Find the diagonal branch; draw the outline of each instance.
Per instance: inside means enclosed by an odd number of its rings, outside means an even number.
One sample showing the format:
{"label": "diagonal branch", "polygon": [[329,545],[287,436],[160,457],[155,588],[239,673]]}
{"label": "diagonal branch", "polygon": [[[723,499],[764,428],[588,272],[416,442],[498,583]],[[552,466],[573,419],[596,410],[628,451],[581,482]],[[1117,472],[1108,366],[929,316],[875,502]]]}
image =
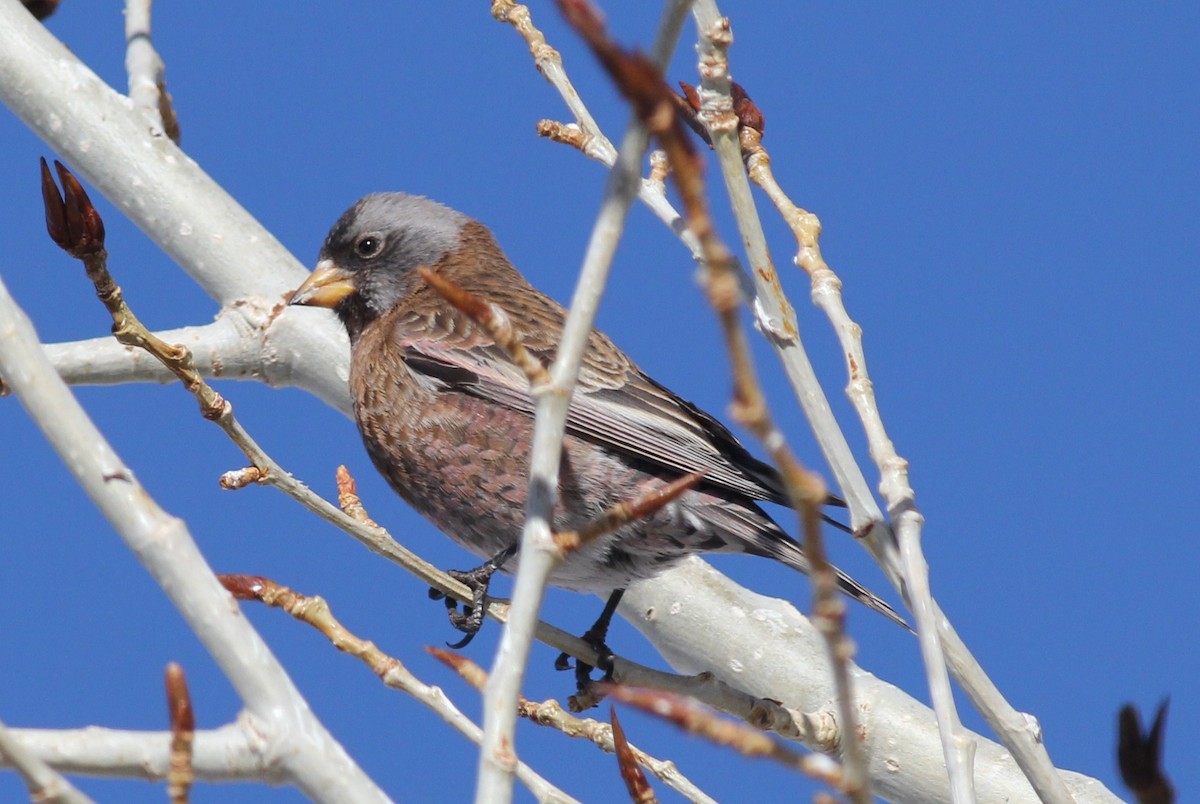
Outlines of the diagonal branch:
{"label": "diagonal branch", "polygon": [[159,508],[96,428],[44,356],[31,324],[0,282],[0,368],[0,372],[90,497],[165,592],[217,662],[262,730],[273,735],[288,750],[280,751],[290,779],[314,799],[380,801],[386,798],[312,714],[288,676],[247,621],[229,608],[230,596],[218,584],[183,523]]}
{"label": "diagonal branch", "polygon": [[31,750],[0,721],[0,763],[7,763],[17,771],[24,781],[28,789],[31,801],[53,804],[90,804],[92,799],[76,789],[69,781],[54,770],[35,752]]}
{"label": "diagonal branch", "polygon": [[[537,725],[556,729],[568,736],[589,740],[603,751],[611,753],[616,750],[613,726],[594,719],[577,717],[568,712],[556,701],[552,700],[536,703],[521,697],[518,706],[518,715]],[[656,759],[635,747],[629,746],[637,762],[682,795],[694,802],[713,802],[710,798],[678,771],[673,762]],[[473,688],[482,692],[487,680],[487,672],[463,655],[439,648],[428,647],[430,653],[457,673]]]}
{"label": "diagonal branch", "polygon": [[[600,298],[625,219],[637,189],[641,158],[647,146],[647,136],[642,126],[633,121],[628,128],[613,169],[606,182],[602,204],[590,238],[555,360],[550,369],[552,385],[533,389],[536,409],[528,497],[520,550],[522,559],[514,585],[512,617],[504,632],[484,695],[484,740],[476,792],[476,801],[508,802],[512,793],[512,756],[517,703],[537,616],[557,553],[550,531],[567,410]],[[667,2],[656,39],[655,52],[660,63],[665,63],[673,51],[689,4],[680,0]]]}
{"label": "diagonal branch", "polygon": [[[881,489],[888,503],[901,553],[896,557],[889,528],[871,527],[866,543],[913,610],[947,764],[957,801],[973,799],[971,766],[974,744],[958,719],[946,671],[947,665],[1014,756],[1040,796],[1062,802],[1069,798],[1029,717],[1016,713],[982,671],[929,593],[928,569],[920,550],[921,517],[907,479],[907,463],[899,457],[883,426],[866,370],[860,327],[848,317],[840,295],[841,283],[822,259],[817,241],[821,227],[815,217],[798,209],[775,184],[761,142],[761,126],[739,126],[727,117],[724,124],[709,125],[757,279],[762,279],[759,298],[766,304],[788,304],[781,295],[750,194],[742,157],[746,157],[752,179],[764,187],[797,236],[801,248],[795,261],[811,275],[814,302],[828,314],[846,353],[850,380],[847,392],[865,427],[871,451],[881,473]],[[820,439],[821,421],[833,427],[822,446],[850,504],[853,522],[882,523],[882,516],[826,405],[823,410],[806,410]],[[720,17],[713,0],[697,0],[697,18],[703,30],[720,33],[709,41],[705,79],[723,79],[707,100],[732,112],[726,52],[729,43],[728,24]],[[795,385],[802,401],[822,392],[812,377],[813,385]],[[795,312],[788,306],[779,309],[794,333]],[[794,353],[803,358],[798,336],[780,354]],[[904,585],[897,584],[897,557],[903,566]]]}
{"label": "diagonal branch", "polygon": [[[768,446],[776,465],[780,467],[794,508],[800,513],[810,557],[823,634],[827,635],[843,735],[857,735],[848,663],[851,653],[841,625],[844,619],[844,603],[835,596],[836,579],[821,547],[818,506],[826,499],[825,489],[819,480],[812,482],[788,449],[783,436],[771,422],[754,371],[748,345],[737,316],[739,296],[730,251],[717,236],[705,194],[702,163],[693,148],[673,93],[666,87],[659,72],[636,55],[624,52],[603,30],[598,20],[588,17],[581,4],[572,21],[658,142],[669,162],[686,211],[688,224],[699,239],[703,255],[703,281],[711,302],[720,319],[734,371],[736,414]],[[843,738],[841,745],[846,767],[838,782],[854,801],[867,802],[870,797],[870,787],[861,746],[857,739]]]}
{"label": "diagonal branch", "polygon": [[614,686],[611,692],[613,697],[643,711],[673,723],[685,732],[700,736],[718,745],[728,747],[748,757],[768,758],[844,791],[847,786],[843,768],[830,758],[822,754],[801,754],[773,740],[759,731],[738,723],[717,717],[710,711],[702,708],[690,699],[653,690]]}
{"label": "diagonal branch", "polygon": [[[344,627],[333,615],[324,598],[304,595],[265,578],[245,575],[220,575],[218,580],[239,600],[258,600],[268,606],[281,609],[296,619],[309,625],[325,635],[338,650],[361,660],[389,687],[404,692],[435,713],[445,722],[469,740],[477,744],[482,740],[482,730],[456,707],[441,689],[426,684],[419,679],[399,660],[384,653],[373,642],[359,638]],[[540,801],[569,803],[575,800],[541,776],[525,763],[518,762],[515,774]]]}

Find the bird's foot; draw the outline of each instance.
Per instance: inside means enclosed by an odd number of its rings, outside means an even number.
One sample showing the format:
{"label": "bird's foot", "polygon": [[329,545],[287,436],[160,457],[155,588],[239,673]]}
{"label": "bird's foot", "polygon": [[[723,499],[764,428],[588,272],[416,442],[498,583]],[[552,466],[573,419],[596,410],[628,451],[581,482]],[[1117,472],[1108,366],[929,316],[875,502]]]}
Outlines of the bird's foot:
{"label": "bird's foot", "polygon": [[[586,705],[580,703],[578,708],[573,704],[571,708],[577,711],[597,705],[603,696],[597,696],[592,688],[591,671],[599,668],[604,674],[601,681],[608,682],[613,681],[614,664],[615,655],[605,642],[608,630],[624,590],[615,590],[610,596],[601,615],[581,638],[585,642],[596,652],[598,658],[594,666],[576,659],[574,665],[577,688],[577,695],[572,697],[573,702],[587,701]],[[555,659],[555,668],[561,672],[571,668],[571,659],[567,653],[562,653]]]}
{"label": "bird's foot", "polygon": [[464,602],[460,611],[458,601],[437,589],[430,588],[429,593],[430,598],[435,600],[444,598],[449,620],[453,627],[466,635],[457,643],[447,643],[449,647],[456,650],[467,646],[482,627],[486,611],[486,600],[491,578],[517,550],[515,545],[502,551],[478,567],[468,571],[448,570],[446,574],[468,587],[472,592],[471,602]]}
{"label": "bird's foot", "polygon": [[[597,663],[593,666],[576,659],[574,663],[575,675],[578,687],[582,691],[591,681],[591,670],[600,669],[604,674],[602,680],[607,682],[613,680],[614,661],[615,655],[607,645],[603,634],[596,634],[592,628],[580,638],[585,642],[597,653]],[[555,661],[555,669],[561,671],[571,669],[571,657],[565,652],[559,655]]]}

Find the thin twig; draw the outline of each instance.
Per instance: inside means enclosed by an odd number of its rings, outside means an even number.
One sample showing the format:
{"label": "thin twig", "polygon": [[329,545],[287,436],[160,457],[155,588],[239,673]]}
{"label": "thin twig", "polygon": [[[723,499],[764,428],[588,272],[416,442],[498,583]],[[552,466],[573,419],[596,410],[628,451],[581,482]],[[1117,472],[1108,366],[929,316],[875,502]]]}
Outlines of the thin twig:
{"label": "thin twig", "polygon": [[151,42],[151,10],[152,0],[125,0],[126,70],[128,74],[129,96],[135,108],[140,110],[151,121],[150,132],[153,136],[165,135],[178,145],[180,141],[180,129],[170,94],[166,91],[165,78],[165,65]]}
{"label": "thin twig", "polygon": [[579,549],[604,535],[615,531],[629,522],[647,518],[697,484],[708,473],[706,469],[687,474],[665,485],[647,492],[632,500],[618,502],[579,530],[556,533],[554,538],[560,549],[566,553]]}
{"label": "thin twig", "polygon": [[[475,800],[504,804],[511,800],[515,710],[546,583],[560,553],[551,536],[550,520],[554,506],[567,411],[601,295],[625,220],[637,189],[641,158],[648,138],[641,124],[631,122],[605,186],[603,199],[589,242],[551,372],[552,384],[535,389],[535,423],[530,463],[529,490],[520,549],[521,561],[514,585],[512,617],[503,634],[484,697],[484,743],[481,755]],[[688,6],[681,0],[673,0],[666,5],[655,43],[655,56],[663,64],[674,49]]]}
{"label": "thin twig", "polygon": [[848,768],[842,778],[844,789],[856,801],[870,801],[869,780],[857,734],[848,662],[853,650],[843,633],[844,603],[835,595],[836,577],[821,548],[819,506],[827,497],[822,483],[811,480],[788,449],[782,433],[772,424],[754,371],[749,348],[737,314],[740,298],[730,251],[718,237],[706,201],[701,162],[693,147],[672,93],[654,70],[647,70],[637,55],[623,52],[583,10],[577,8],[575,24],[616,84],[654,135],[669,160],[672,177],[680,192],[689,227],[699,239],[703,256],[705,288],[720,319],[733,366],[735,385],[735,415],[765,443],[782,472],[790,498],[804,525],[806,545],[811,545],[812,573],[822,621],[821,630],[829,641],[843,737],[841,749]]}
{"label": "thin twig", "polygon": [[[588,740],[605,752],[613,753],[615,749],[612,726],[596,719],[578,717],[568,712],[556,701],[531,702],[522,696],[518,704],[518,715],[538,725],[556,729],[569,737]],[[638,763],[689,800],[695,802],[709,802],[713,801],[680,772],[673,761],[658,759],[635,747],[630,747]],[[486,671],[462,654],[435,647],[427,647],[426,650],[456,672],[473,688],[482,691],[487,680]]]}
{"label": "thin twig", "polygon": [[[538,70],[557,91],[575,118],[576,123],[566,124],[548,120],[539,121],[536,128],[539,136],[574,147],[589,157],[612,169],[616,163],[617,150],[597,124],[568,77],[559,54],[547,44],[544,34],[533,24],[528,8],[508,0],[492,0],[493,16],[499,21],[511,24],[526,42]],[[638,197],[665,225],[677,234],[698,261],[700,255],[699,246],[694,236],[687,228],[682,218],[667,199],[660,180],[657,182],[652,178],[639,183]]]}
{"label": "thin twig", "polygon": [[747,161],[750,178],[765,190],[793,231],[800,247],[795,262],[811,276],[814,302],[826,312],[838,333],[850,372],[849,396],[867,427],[870,449],[885,477],[880,486],[889,505],[901,549],[907,601],[914,614],[934,709],[937,714],[954,800],[973,801],[972,749],[955,708],[929,591],[927,568],[919,552],[920,515],[913,500],[913,491],[907,482],[906,463],[896,455],[894,447],[884,433],[867,373],[860,328],[850,319],[840,298],[841,283],[821,257],[818,242],[820,226],[816,216],[798,209],[775,183],[766,150],[761,146],[761,131],[743,127],[739,131],[742,152]]}
{"label": "thin twig", "polygon": [[[384,653],[373,642],[359,638],[343,626],[333,615],[326,601],[319,596],[307,596],[260,576],[238,575],[219,575],[218,580],[239,600],[257,600],[269,606],[281,609],[296,619],[313,627],[327,637],[335,648],[362,661],[389,687],[402,691],[432,711],[469,740],[479,745],[483,731],[454,705],[440,688],[423,683],[398,659]],[[540,801],[571,802],[575,800],[545,779],[523,762],[518,762],[515,774]]]}
{"label": "thin twig", "polygon": [[780,744],[761,732],[734,721],[718,717],[712,712],[686,698],[659,691],[613,685],[608,693],[614,698],[669,721],[688,733],[703,737],[719,745],[731,748],[745,756],[767,758],[840,789],[844,789],[843,767],[830,757],[820,753],[800,754]]}
{"label": "thin twig", "polygon": [[417,271],[430,286],[457,309],[479,324],[506,353],[515,365],[524,371],[530,386],[535,389],[553,382],[542,361],[527,350],[521,337],[512,326],[510,317],[499,305],[482,300],[450,280],[422,265]]}
{"label": "thin twig", "polygon": [[29,792],[31,801],[49,804],[90,804],[93,800],[75,788],[69,781],[23,745],[10,731],[4,723],[0,722],[0,758],[16,770],[23,780]]}
{"label": "thin twig", "polygon": [[[855,645],[845,634],[845,603],[837,593],[837,576],[825,553],[820,526],[819,506],[827,496],[822,482],[801,467],[770,417],[753,368],[750,350],[737,313],[734,278],[726,260],[710,260],[707,287],[710,301],[718,312],[735,376],[735,414],[767,448],[781,473],[793,508],[797,511],[804,536],[805,555],[810,559],[816,624],[827,644],[842,733],[841,751],[844,764],[841,789],[854,801],[866,804],[871,800],[870,781],[865,754],[858,738],[858,719],[849,667]],[[700,38],[700,72],[703,82],[698,96],[698,116],[720,156],[737,146],[738,115],[734,111],[726,55],[732,37],[727,19],[712,17],[716,6],[709,3],[694,7]],[[680,171],[699,171],[697,159],[672,160],[672,167],[684,197],[689,223],[700,237],[706,253],[721,254],[725,247],[706,244],[715,237],[703,195],[692,198],[684,189],[700,181],[679,182]],[[773,272],[752,201],[741,206],[732,187],[730,194],[757,281]],[[777,278],[770,289],[782,297]],[[740,161],[735,170],[744,182]],[[702,227],[696,224],[696,215],[706,221]],[[722,158],[723,174],[731,170]],[[795,327],[791,328],[792,339],[799,339]]]}
{"label": "thin twig", "polygon": [[548,44],[543,33],[534,25],[528,8],[511,0],[492,0],[491,13],[496,20],[511,25],[525,40],[538,71],[558,92],[575,118],[585,137],[596,145],[598,157],[602,156],[611,166],[616,160],[617,150],[603,133],[574,88],[564,70],[560,53]]}

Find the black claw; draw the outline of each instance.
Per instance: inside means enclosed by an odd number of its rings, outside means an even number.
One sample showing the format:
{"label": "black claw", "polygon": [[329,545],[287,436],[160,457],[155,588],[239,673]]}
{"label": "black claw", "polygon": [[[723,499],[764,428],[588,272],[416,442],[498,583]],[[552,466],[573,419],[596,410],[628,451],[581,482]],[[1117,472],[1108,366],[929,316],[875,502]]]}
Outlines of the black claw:
{"label": "black claw", "polygon": [[462,583],[471,590],[472,600],[463,604],[460,612],[458,601],[437,589],[430,588],[429,597],[433,600],[444,599],[450,623],[457,630],[463,632],[466,636],[456,644],[447,643],[449,648],[458,649],[467,646],[481,628],[485,617],[487,592],[493,575],[509,559],[516,553],[517,547],[513,546],[502,551],[480,566],[468,571],[449,570],[446,574]]}
{"label": "black claw", "polygon": [[477,632],[468,633],[459,641],[454,643],[446,642],[447,647],[453,650],[458,650],[464,648],[473,640],[477,633]]}
{"label": "black claw", "polygon": [[465,604],[461,612],[455,608],[449,608],[448,618],[454,628],[465,633],[473,634],[479,631],[483,623],[487,586],[473,589],[473,598],[470,604]]}

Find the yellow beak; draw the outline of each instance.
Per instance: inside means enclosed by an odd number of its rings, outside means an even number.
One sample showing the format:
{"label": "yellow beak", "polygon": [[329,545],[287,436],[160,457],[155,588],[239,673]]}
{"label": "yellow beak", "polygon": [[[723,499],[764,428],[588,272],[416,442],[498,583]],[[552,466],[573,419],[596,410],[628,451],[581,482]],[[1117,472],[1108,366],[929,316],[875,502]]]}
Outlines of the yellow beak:
{"label": "yellow beak", "polygon": [[332,308],[343,299],[356,291],[356,287],[353,274],[338,267],[330,260],[322,260],[316,266],[312,274],[293,293],[289,304],[296,305]]}

